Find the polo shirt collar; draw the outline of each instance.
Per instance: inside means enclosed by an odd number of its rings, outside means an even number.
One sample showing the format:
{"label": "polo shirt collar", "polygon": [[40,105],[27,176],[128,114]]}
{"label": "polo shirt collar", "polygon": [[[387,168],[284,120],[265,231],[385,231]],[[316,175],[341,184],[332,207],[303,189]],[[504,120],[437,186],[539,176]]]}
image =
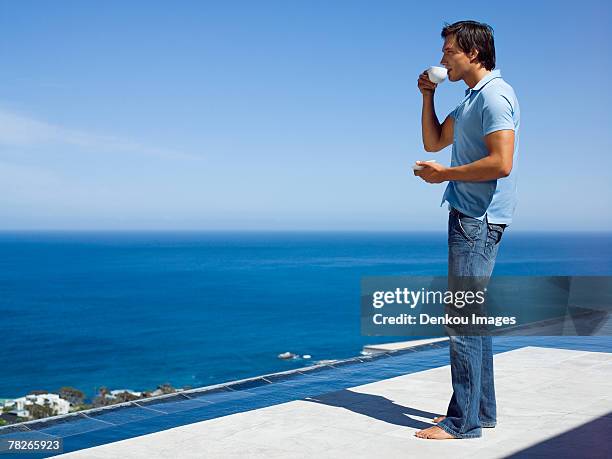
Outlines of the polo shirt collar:
{"label": "polo shirt collar", "polygon": [[467,88],[465,92],[466,96],[472,92],[478,91],[488,83],[492,80],[496,78],[501,78],[501,74],[500,70],[496,69],[498,70],[493,70],[484,77],[472,88]]}

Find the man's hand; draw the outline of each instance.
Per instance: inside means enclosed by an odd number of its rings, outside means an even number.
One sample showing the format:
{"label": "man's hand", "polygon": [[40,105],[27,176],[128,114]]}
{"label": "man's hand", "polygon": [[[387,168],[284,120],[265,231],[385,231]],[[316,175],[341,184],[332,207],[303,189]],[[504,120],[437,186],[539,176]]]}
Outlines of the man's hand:
{"label": "man's hand", "polygon": [[423,169],[414,171],[414,175],[422,178],[425,182],[430,183],[441,183],[448,180],[446,173],[448,169],[440,164],[435,162],[416,161],[416,165],[424,167]]}
{"label": "man's hand", "polygon": [[417,84],[418,88],[423,95],[433,95],[437,86],[437,84],[430,81],[428,75],[426,71],[419,75]]}

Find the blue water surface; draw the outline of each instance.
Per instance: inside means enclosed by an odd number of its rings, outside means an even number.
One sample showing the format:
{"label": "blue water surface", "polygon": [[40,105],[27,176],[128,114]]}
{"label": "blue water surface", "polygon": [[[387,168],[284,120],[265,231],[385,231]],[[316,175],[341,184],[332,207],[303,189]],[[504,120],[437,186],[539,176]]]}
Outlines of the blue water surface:
{"label": "blue water surface", "polygon": [[[339,359],[358,355],[364,344],[393,341],[399,338],[360,336],[359,293],[361,276],[384,275],[445,275],[447,267],[446,233],[245,232],[241,233],[68,232],[26,233],[0,233],[0,330],[3,344],[0,354],[0,397],[18,397],[32,390],[56,391],[62,386],[74,386],[93,396],[97,388],[147,390],[163,383],[195,387],[304,366],[309,360],[278,360],[277,354],[285,351],[312,355],[312,362],[322,359]],[[504,236],[494,273],[510,275],[606,275],[612,274],[612,235],[599,233],[513,233],[510,229]]]}

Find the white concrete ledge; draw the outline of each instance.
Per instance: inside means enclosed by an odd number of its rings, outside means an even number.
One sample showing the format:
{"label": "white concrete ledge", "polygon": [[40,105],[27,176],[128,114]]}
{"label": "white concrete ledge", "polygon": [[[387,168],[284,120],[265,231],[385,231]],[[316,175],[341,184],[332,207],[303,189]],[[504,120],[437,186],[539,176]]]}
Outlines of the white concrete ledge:
{"label": "white concrete ledge", "polygon": [[402,350],[415,347],[422,345],[439,342],[446,341],[449,339],[446,337],[441,337],[439,338],[431,338],[408,341],[397,342],[377,344],[365,345],[363,349],[362,353],[369,354],[374,354],[384,352],[395,351]]}
{"label": "white concrete ledge", "polygon": [[[447,366],[379,381],[314,397],[213,419],[67,454],[59,457],[96,459],[109,458],[272,458],[341,457],[362,458],[383,457],[387,458],[412,457],[501,458],[541,445],[553,457],[585,457],[596,448],[607,448],[612,408],[610,385],[612,373],[612,354],[547,348],[526,347],[495,355],[496,386],[498,401],[498,427],[484,430],[483,438],[469,440],[423,440],[413,436],[416,431],[431,424],[431,416],[444,413],[451,393],[450,370]],[[595,433],[585,445],[584,435],[573,434],[568,437],[563,434],[586,425],[592,422],[587,429],[603,429],[599,436]]]}

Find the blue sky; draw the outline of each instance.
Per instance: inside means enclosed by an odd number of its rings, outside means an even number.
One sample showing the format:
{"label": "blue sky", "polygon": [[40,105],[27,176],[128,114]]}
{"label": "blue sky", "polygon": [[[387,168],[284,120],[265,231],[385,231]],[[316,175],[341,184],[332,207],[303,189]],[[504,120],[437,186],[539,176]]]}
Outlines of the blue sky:
{"label": "blue sky", "polygon": [[[425,67],[440,62],[442,24],[470,18],[490,23],[495,29],[499,69],[518,94],[522,118],[519,171],[519,202],[513,226],[518,230],[612,230],[611,173],[610,8],[605,2],[512,2],[511,9],[492,2],[461,2],[351,1],[159,2],[0,1],[0,229],[204,229],[445,230],[447,214],[439,205],[444,185],[429,185],[412,176],[411,165],[419,158],[450,162],[450,147],[434,156],[423,151],[420,135],[420,94],[416,87],[417,76]],[[437,88],[437,112],[441,119],[457,104],[465,91],[464,83],[444,83]]]}

